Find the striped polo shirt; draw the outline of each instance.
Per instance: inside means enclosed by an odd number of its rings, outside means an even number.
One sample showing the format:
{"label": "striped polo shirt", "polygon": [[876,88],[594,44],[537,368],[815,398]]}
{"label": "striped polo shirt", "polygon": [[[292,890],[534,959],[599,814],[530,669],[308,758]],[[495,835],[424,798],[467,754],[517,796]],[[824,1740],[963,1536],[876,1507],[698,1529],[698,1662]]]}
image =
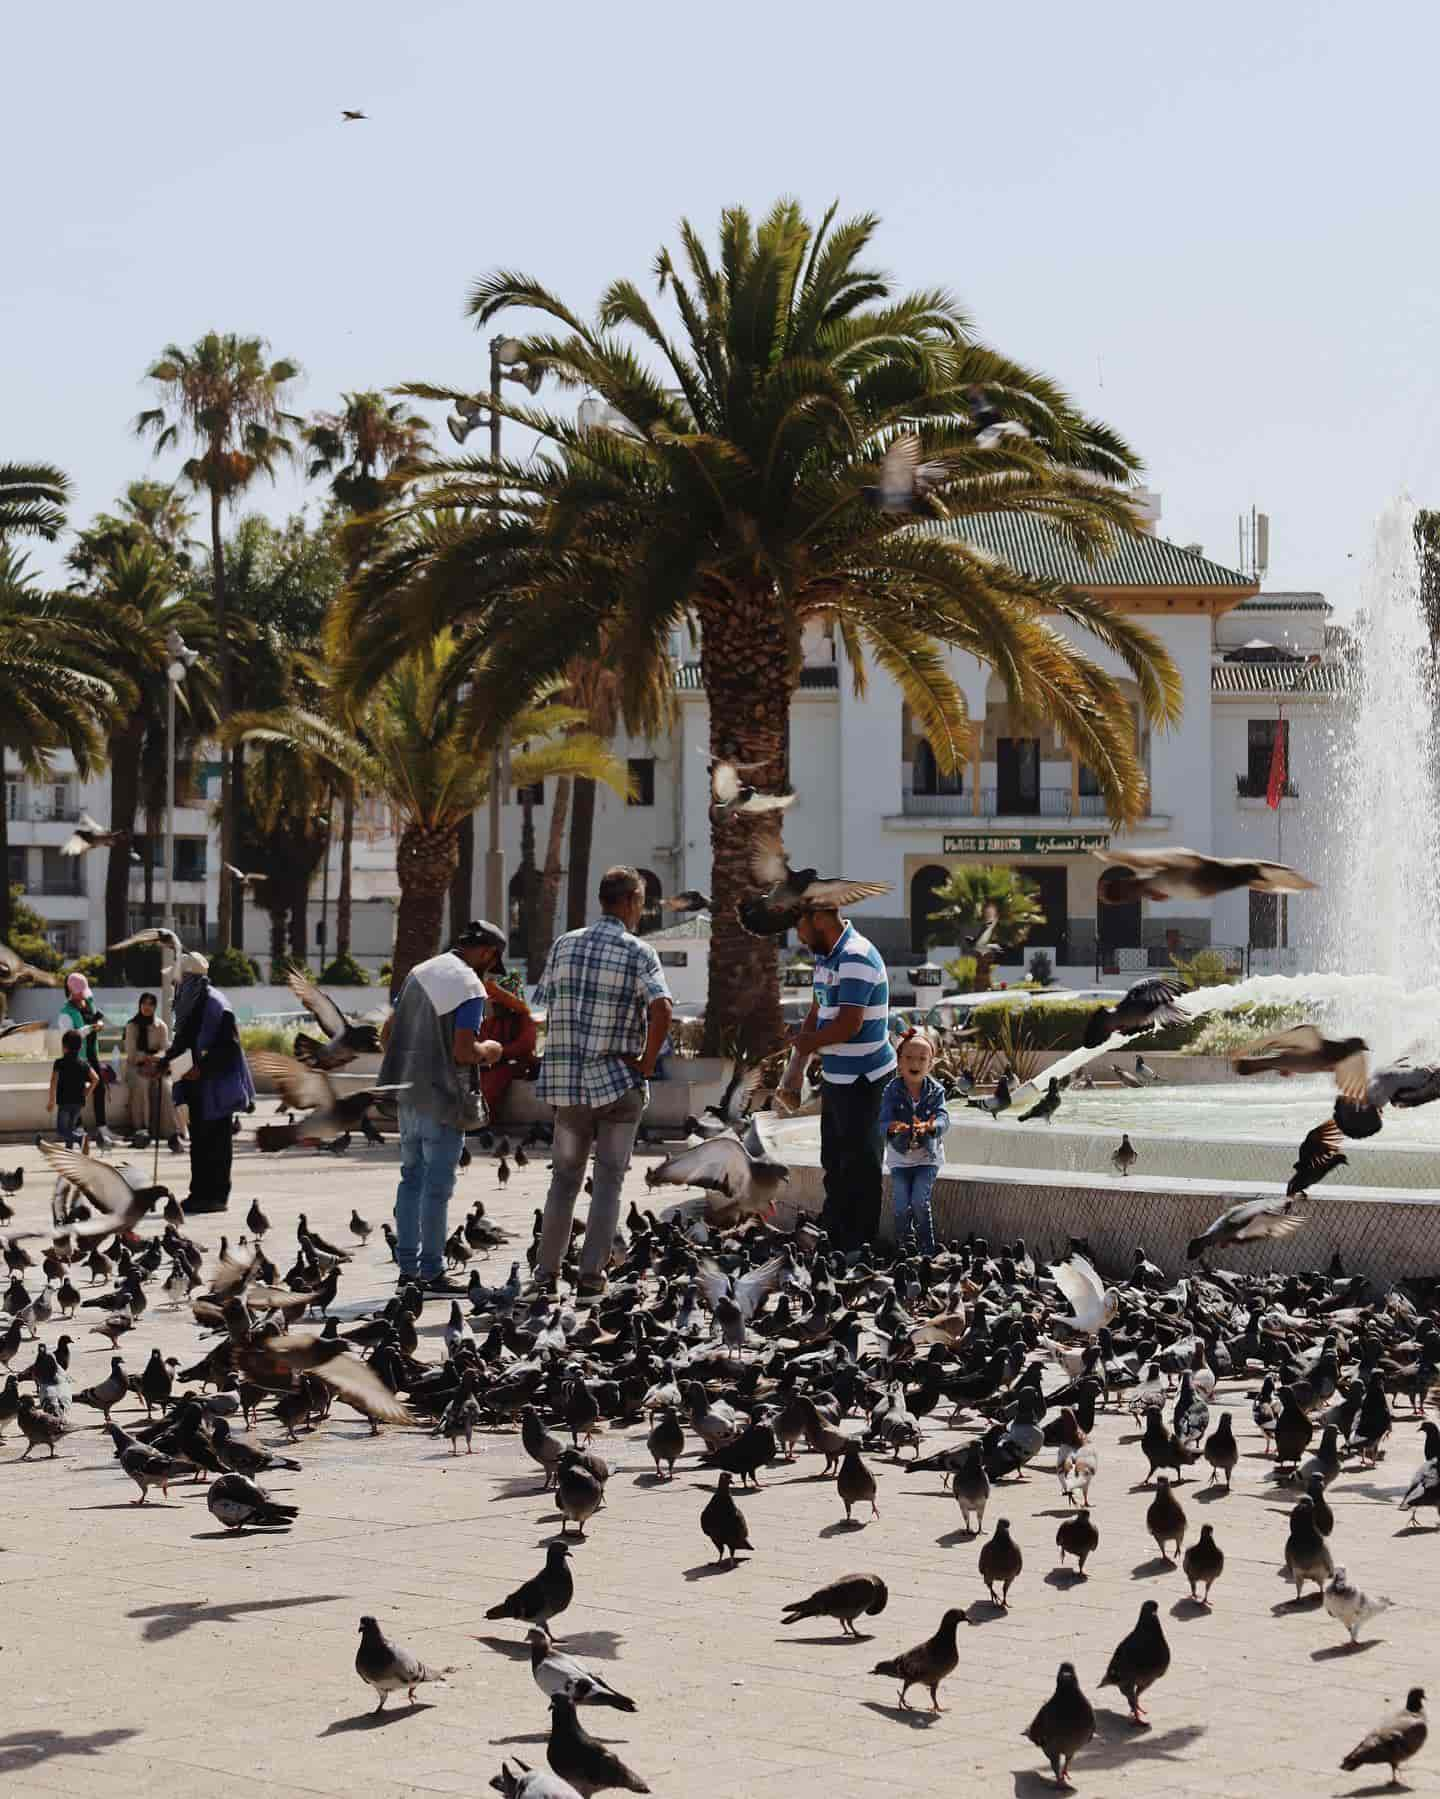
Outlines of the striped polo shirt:
{"label": "striped polo shirt", "polygon": [[888,1029],[889,999],[888,977],[882,956],[848,921],[830,953],[815,956],[813,984],[819,1027],[831,1022],[842,1006],[859,1006],[864,1010],[860,1030],[849,1042],[827,1045],[821,1050],[824,1081],[848,1085],[863,1076],[870,1079],[889,1074],[897,1064]]}

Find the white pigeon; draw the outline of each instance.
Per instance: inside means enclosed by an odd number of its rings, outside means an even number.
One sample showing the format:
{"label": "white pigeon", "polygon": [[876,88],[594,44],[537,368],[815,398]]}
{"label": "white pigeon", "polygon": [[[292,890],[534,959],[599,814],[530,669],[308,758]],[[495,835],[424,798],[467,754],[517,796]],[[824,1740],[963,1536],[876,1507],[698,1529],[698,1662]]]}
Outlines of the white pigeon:
{"label": "white pigeon", "polygon": [[1079,1333],[1092,1335],[1112,1322],[1118,1310],[1118,1300],[1114,1291],[1107,1291],[1101,1278],[1087,1258],[1077,1253],[1064,1262],[1050,1265],[1049,1272],[1072,1309],[1072,1315],[1058,1320],[1061,1325]]}
{"label": "white pigeon", "polygon": [[532,1678],[547,1700],[560,1693],[567,1695],[578,1706],[584,1704],[606,1706],[620,1711],[633,1712],[637,1709],[634,1701],[617,1691],[597,1672],[576,1658],[554,1647],[541,1630],[533,1629],[526,1633],[531,1649]]}
{"label": "white pigeon", "polygon": [[1329,1583],[1324,1589],[1323,1598],[1326,1612],[1348,1631],[1351,1645],[1358,1645],[1358,1632],[1370,1619],[1391,1608],[1395,1602],[1386,1597],[1372,1597],[1348,1582],[1346,1567],[1337,1566]]}

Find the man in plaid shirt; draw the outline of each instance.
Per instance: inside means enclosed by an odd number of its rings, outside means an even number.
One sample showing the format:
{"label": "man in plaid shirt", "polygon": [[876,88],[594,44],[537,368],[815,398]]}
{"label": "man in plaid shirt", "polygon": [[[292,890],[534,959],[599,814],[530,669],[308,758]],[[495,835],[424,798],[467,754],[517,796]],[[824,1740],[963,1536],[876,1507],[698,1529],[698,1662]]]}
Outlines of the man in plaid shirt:
{"label": "man in plaid shirt", "polygon": [[554,944],[534,1002],[547,1013],[546,1036],[537,1093],[555,1109],[553,1166],[535,1272],[536,1287],[552,1294],[570,1238],[574,1208],[592,1146],[595,1151],[595,1172],[576,1297],[591,1300],[602,1295],[619,1219],[621,1187],[648,1095],[648,1083],[665,1040],[672,1012],[671,996],[655,950],[634,935],[644,907],[645,883],[633,867],[612,867],[603,875],[598,892],[603,916],[591,926],[564,935]]}

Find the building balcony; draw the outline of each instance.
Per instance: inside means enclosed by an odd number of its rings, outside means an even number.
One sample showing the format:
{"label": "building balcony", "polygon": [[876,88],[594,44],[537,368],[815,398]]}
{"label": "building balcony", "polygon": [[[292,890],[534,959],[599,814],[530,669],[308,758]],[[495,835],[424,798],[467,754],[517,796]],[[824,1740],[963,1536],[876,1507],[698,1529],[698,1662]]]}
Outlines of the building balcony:
{"label": "building balcony", "polygon": [[1014,817],[1058,819],[1082,818],[1103,822],[1108,815],[1104,796],[1083,794],[1073,799],[1070,787],[1042,787],[1036,793],[1022,799],[1006,794],[1002,805],[1000,790],[992,785],[979,788],[980,805],[977,813],[974,791],[955,793],[920,793],[908,788],[902,791],[902,812],[904,816],[955,819]]}
{"label": "building balcony", "polygon": [[[69,880],[61,878],[45,878],[39,883],[38,892],[41,896],[48,898],[85,898],[87,893],[85,885],[79,880]],[[32,887],[31,892],[38,891]]]}

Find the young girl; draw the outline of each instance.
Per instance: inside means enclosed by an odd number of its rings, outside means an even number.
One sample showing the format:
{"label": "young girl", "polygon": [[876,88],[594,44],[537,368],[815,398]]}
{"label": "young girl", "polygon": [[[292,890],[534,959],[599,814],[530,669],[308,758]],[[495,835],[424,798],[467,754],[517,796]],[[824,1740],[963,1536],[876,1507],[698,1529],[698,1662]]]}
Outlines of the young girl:
{"label": "young girl", "polygon": [[951,1123],[942,1086],[929,1074],[936,1050],[929,1033],[911,1028],[902,1036],[897,1047],[898,1070],[882,1094],[880,1118],[886,1141],[885,1161],[891,1175],[897,1246],[904,1252],[915,1244],[922,1255],[933,1255],[936,1249],[932,1211],[932,1192],[944,1155],[942,1140]]}

